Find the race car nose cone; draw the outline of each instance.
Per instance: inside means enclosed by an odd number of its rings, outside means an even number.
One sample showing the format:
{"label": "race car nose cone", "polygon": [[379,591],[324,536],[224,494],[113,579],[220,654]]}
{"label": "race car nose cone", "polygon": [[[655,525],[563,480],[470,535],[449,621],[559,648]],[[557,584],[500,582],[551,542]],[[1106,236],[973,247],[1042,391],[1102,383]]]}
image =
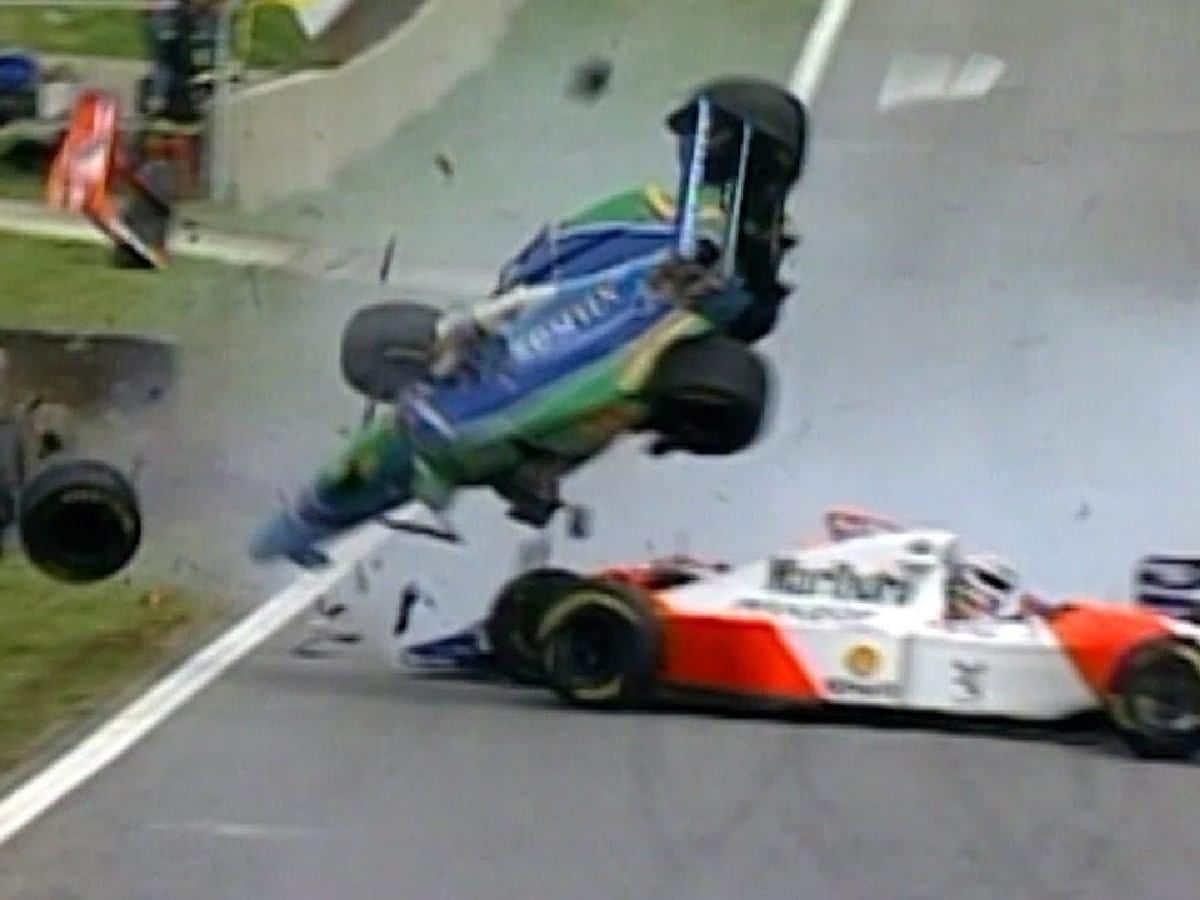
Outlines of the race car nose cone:
{"label": "race car nose cone", "polygon": [[285,558],[305,568],[316,568],[329,564],[330,558],[314,546],[318,541],[327,536],[327,529],[303,521],[290,512],[282,512],[263,526],[249,542],[249,556],[256,561],[265,562]]}

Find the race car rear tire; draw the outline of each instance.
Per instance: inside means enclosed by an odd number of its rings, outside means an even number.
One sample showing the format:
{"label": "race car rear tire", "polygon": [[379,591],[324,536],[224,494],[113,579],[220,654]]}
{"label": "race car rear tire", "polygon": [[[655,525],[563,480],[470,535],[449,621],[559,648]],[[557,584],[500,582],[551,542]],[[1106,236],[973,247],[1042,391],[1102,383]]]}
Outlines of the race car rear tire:
{"label": "race car rear tire", "polygon": [[738,452],[754,442],[761,430],[766,411],[769,382],[767,367],[762,358],[747,346],[724,335],[711,335],[674,346],[661,357],[649,386],[652,426],[676,448],[698,455],[728,455]]}
{"label": "race car rear tire", "polygon": [[546,608],[538,624],[537,645],[545,680],[558,696],[574,706],[600,709],[625,708],[638,705],[651,697],[657,672],[661,645],[661,629],[656,615],[642,595],[633,588],[602,579],[587,579],[562,594]]}
{"label": "race car rear tire", "polygon": [[484,626],[493,656],[494,664],[501,674],[520,684],[537,684],[543,681],[542,666],[536,647],[536,633],[540,618],[550,604],[581,581],[579,576],[566,570],[551,568],[541,568],[528,571],[509,581],[499,592],[492,606]]}
{"label": "race car rear tire", "polygon": [[432,352],[437,339],[437,324],[442,315],[439,310],[416,303],[401,302],[370,305],[357,311],[344,329],[341,346],[341,367],[344,379],[351,388],[373,400],[387,402],[394,400],[403,389],[426,375]]}
{"label": "race car rear tire", "polygon": [[96,461],[64,461],[49,465],[36,474],[20,493],[18,511],[21,540],[25,554],[31,563],[50,577],[69,583],[89,583],[103,580],[121,571],[134,556],[141,542],[142,522],[136,493],[126,478],[112,466]]}
{"label": "race car rear tire", "polygon": [[1115,679],[1110,712],[1119,733],[1137,756],[1150,759],[1188,759],[1200,750],[1200,650],[1176,641],[1167,640],[1152,642],[1135,650],[1120,668]]}

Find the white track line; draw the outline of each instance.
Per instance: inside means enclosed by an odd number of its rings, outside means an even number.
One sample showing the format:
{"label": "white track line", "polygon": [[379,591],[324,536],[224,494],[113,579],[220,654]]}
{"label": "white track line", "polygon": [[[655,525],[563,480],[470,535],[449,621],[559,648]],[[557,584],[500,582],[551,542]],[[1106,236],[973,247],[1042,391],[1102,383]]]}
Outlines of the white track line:
{"label": "white track line", "polygon": [[802,52],[792,73],[790,84],[791,91],[807,105],[812,103],[839,37],[853,7],[854,0],[825,0],[809,33]]}
{"label": "white track line", "polygon": [[[70,751],[0,801],[0,845],[124,753],[165,719],[306,609],[318,594],[333,589],[358,563],[382,547],[391,533],[381,526],[368,526],[340,543],[336,550],[337,563],[326,571],[302,577],[184,663]],[[809,36],[791,80],[792,90],[807,103],[811,101],[854,0],[826,0]]]}
{"label": "white track line", "polygon": [[178,667],[148,691],[108,721],[76,747],[0,801],[0,845],[119,756],[227,670],[310,606],[315,596],[334,587],[357,563],[380,547],[391,533],[377,525],[353,534],[337,549],[338,562],[327,570],[300,578]]}

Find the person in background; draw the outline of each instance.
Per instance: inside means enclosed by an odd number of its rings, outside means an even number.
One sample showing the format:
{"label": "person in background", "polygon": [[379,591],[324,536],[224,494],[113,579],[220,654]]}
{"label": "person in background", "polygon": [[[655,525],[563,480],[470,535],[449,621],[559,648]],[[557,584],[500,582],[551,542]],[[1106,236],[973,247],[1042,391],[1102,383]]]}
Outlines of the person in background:
{"label": "person in background", "polygon": [[200,117],[194,89],[197,76],[212,70],[215,63],[216,34],[222,0],[157,0],[144,13],[144,26],[150,50],[151,69],[140,105],[143,115],[161,116],[178,121],[193,121]]}

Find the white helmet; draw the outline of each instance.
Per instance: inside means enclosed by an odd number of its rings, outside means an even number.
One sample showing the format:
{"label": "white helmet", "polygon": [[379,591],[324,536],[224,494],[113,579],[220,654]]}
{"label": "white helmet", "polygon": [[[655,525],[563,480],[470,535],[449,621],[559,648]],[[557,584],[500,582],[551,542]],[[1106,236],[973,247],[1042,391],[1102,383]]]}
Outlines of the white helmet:
{"label": "white helmet", "polygon": [[951,611],[960,616],[1001,616],[1010,614],[1017,605],[1019,577],[1014,567],[998,556],[968,555],[960,562],[952,580],[950,595]]}

